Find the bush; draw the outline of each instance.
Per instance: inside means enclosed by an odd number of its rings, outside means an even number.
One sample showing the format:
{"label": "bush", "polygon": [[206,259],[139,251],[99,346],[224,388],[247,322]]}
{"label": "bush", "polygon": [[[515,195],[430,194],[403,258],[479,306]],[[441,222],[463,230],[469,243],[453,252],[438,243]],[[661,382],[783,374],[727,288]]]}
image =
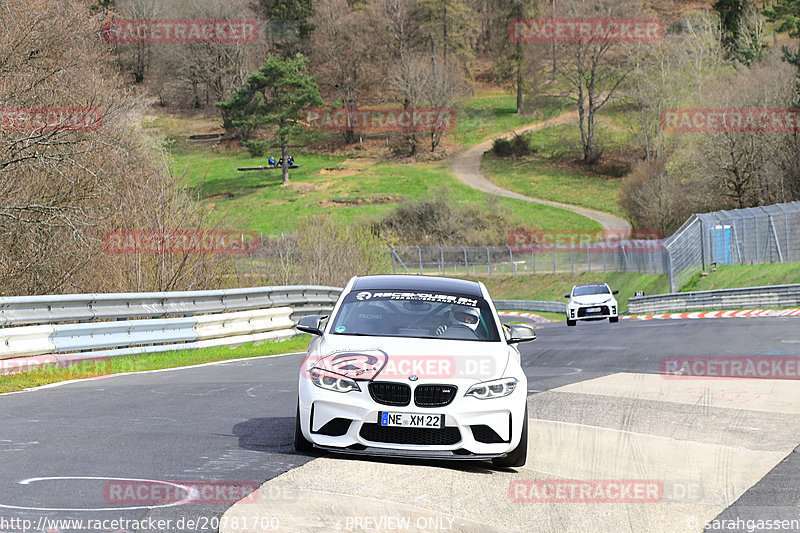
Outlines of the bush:
{"label": "bush", "polygon": [[500,208],[495,198],[489,198],[488,210],[477,205],[460,203],[452,199],[446,191],[443,189],[429,196],[404,202],[373,228],[384,240],[393,245],[439,245],[446,246],[455,245],[476,246],[505,245],[508,241],[508,229],[513,225],[508,213]]}
{"label": "bush", "polygon": [[266,279],[261,283],[279,285],[319,285],[344,286],[352,276],[387,272],[390,268],[388,250],[365,225],[355,225],[336,219],[327,212],[305,218],[299,222],[295,232],[263,243],[259,253],[263,256],[266,269]]}
{"label": "bush", "polygon": [[507,157],[512,155],[511,143],[508,139],[502,138],[498,138],[493,141],[492,151],[496,156],[501,157]]}
{"label": "bush", "polygon": [[515,134],[511,140],[505,138],[495,139],[492,148],[492,152],[499,157],[520,157],[530,155],[533,151],[530,146],[528,138],[522,135]]}

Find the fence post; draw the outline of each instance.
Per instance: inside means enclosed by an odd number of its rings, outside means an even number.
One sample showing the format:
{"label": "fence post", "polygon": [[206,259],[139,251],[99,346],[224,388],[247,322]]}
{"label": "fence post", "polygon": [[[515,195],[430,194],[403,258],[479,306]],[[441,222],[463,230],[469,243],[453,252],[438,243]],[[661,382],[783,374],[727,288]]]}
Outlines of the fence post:
{"label": "fence post", "polygon": [[491,265],[490,252],[488,247],[483,247],[486,249],[487,257],[487,271],[489,276],[493,275],[492,274],[491,269]]}
{"label": "fence post", "polygon": [[574,266],[573,250],[573,246],[571,242],[569,244],[570,262],[571,268],[571,272],[573,275],[575,271]]}
{"label": "fence post", "polygon": [[704,226],[703,219],[698,218],[700,225],[700,244],[701,266],[701,271],[705,271],[706,267],[705,254],[705,244],[704,233],[705,229]]}
{"label": "fence post", "polygon": [[469,273],[469,269],[467,256],[467,252],[465,247],[463,246],[461,246],[462,249],[464,254],[464,258],[466,274],[468,275]]}
{"label": "fence post", "polygon": [[675,287],[673,270],[672,265],[672,261],[671,252],[668,247],[665,246],[664,249],[666,253],[666,259],[669,281],[669,289],[670,293],[678,292]]}
{"label": "fence post", "polygon": [[556,245],[552,244],[552,273],[555,274],[556,272],[556,265],[555,250],[555,246]]}
{"label": "fence post", "polygon": [[510,246],[511,245],[506,245],[507,248],[509,252],[511,273],[514,274],[516,273],[516,268],[514,262],[513,256],[513,252]]}
{"label": "fence post", "polygon": [[591,261],[589,248],[587,246],[587,266],[588,272],[592,273],[591,272]]}
{"label": "fence post", "polygon": [[418,252],[419,261],[420,275],[424,275],[422,274],[424,273],[423,268],[422,254],[421,247],[419,246],[417,246]]}
{"label": "fence post", "polygon": [[443,249],[440,245],[439,247],[440,251],[440,255],[441,265],[440,271],[443,275],[444,271],[444,258]]}
{"label": "fence post", "polygon": [[391,245],[389,245],[390,251],[390,256],[392,263],[392,268],[393,274],[396,274],[396,267],[394,249]]}
{"label": "fence post", "polygon": [[532,267],[532,271],[534,275],[536,272],[535,257],[534,248],[532,244],[531,246],[531,251]]}

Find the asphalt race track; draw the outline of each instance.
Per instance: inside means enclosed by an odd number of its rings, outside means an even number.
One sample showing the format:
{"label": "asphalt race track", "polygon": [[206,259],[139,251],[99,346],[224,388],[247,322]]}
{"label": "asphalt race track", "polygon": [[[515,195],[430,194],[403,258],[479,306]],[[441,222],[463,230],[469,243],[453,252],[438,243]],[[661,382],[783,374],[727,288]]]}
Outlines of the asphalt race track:
{"label": "asphalt race track", "polygon": [[[598,322],[569,327],[551,323],[537,329],[538,341],[521,346],[529,383],[529,456],[525,468],[496,471],[487,463],[437,463],[371,459],[323,454],[316,456],[296,455],[292,445],[299,355],[275,356],[174,370],[115,376],[0,396],[0,532],[29,531],[375,531],[703,531],[746,531],[746,521],[800,520],[800,385],[797,380],[684,378],[659,376],[661,358],[678,356],[800,358],[800,320],[779,318]],[[592,501],[591,496],[537,498],[530,488],[553,487],[565,480],[593,480],[606,484],[658,486],[658,491],[627,502]],[[123,497],[131,487],[204,486],[222,487],[213,494],[190,493],[189,498],[153,501],[137,492],[135,499]],[[259,490],[233,506],[233,502],[259,486]]]}

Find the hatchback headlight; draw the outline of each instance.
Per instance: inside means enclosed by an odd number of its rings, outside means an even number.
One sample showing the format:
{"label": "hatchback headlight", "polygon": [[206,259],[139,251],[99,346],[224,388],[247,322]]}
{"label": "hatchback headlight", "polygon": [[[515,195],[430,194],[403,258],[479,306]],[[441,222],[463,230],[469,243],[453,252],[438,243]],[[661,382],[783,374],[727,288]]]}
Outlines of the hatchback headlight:
{"label": "hatchback headlight", "polygon": [[480,399],[486,399],[504,397],[509,395],[514,391],[517,384],[517,379],[513,378],[504,378],[502,379],[479,383],[469,388],[465,395],[474,397]]}
{"label": "hatchback headlight", "polygon": [[310,378],[313,384],[320,388],[332,391],[344,393],[355,391],[361,391],[358,385],[355,381],[330,371],[317,368],[313,368],[309,370]]}

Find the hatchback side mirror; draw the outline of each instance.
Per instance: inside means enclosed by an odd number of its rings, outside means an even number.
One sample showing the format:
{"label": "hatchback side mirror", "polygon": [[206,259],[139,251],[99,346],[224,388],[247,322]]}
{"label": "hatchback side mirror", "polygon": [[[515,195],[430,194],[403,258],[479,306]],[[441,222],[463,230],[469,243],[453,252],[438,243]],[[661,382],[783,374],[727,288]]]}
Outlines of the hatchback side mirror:
{"label": "hatchback side mirror", "polygon": [[570,298],[570,294],[564,294],[564,298]]}
{"label": "hatchback side mirror", "polygon": [[618,294],[619,292],[619,290],[613,290],[612,293],[614,295]]}

